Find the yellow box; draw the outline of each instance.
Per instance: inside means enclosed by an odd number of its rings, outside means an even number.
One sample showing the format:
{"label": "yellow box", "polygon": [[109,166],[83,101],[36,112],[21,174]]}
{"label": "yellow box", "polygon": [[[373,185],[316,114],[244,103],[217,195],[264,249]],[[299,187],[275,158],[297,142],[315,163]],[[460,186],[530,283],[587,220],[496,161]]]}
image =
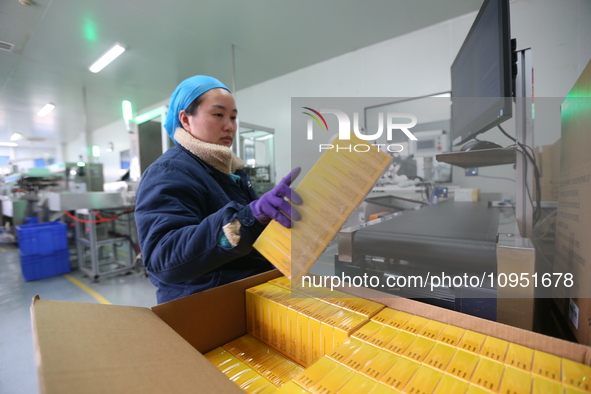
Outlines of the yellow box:
{"label": "yellow box", "polygon": [[418,334],[423,327],[429,322],[429,319],[424,318],[419,316],[414,316],[408,320],[401,328],[401,329],[409,332],[414,334]]}
{"label": "yellow box", "polygon": [[255,308],[261,308],[260,310],[256,311],[261,321],[260,324],[260,335],[259,339],[266,343],[269,343],[271,324],[271,318],[269,309],[271,304],[270,301],[276,294],[285,293],[285,289],[269,283],[265,283],[255,287],[258,291],[254,295],[260,297],[257,304],[255,301]]}
{"label": "yellow box", "polygon": [[226,374],[228,373],[235,368],[238,368],[246,364],[241,361],[238,358],[234,357],[233,358],[226,360],[226,362],[222,364],[218,364],[217,367],[222,373]]}
{"label": "yellow box", "polygon": [[480,357],[480,360],[472,376],[471,381],[472,383],[494,392],[497,392],[499,388],[505,366],[503,364],[484,357]]}
{"label": "yellow box", "polygon": [[533,361],[534,350],[530,348],[513,343],[510,343],[508,347],[507,353],[505,357],[505,364],[521,369],[525,371],[530,372],[532,367]]}
{"label": "yellow box", "polygon": [[351,336],[369,343],[369,339],[381,329],[384,325],[380,323],[371,320],[365,324],[355,331]]}
{"label": "yellow box", "polygon": [[254,371],[245,363],[241,362],[239,363],[234,365],[223,370],[222,371],[228,378],[230,380],[234,382],[235,381],[242,375],[248,372],[249,371]]}
{"label": "yellow box", "polygon": [[216,359],[221,358],[223,359],[227,357],[233,356],[231,353],[224,348],[220,346],[204,354],[204,355],[208,360],[214,364],[216,363],[212,360],[218,360]]}
{"label": "yellow box", "polygon": [[368,394],[398,394],[401,392],[390,387],[378,382],[374,387]]}
{"label": "yellow box", "polygon": [[276,387],[263,377],[259,377],[258,379],[254,379],[241,385],[240,388],[247,393],[258,394],[267,390],[276,389]]}
{"label": "yellow box", "polygon": [[396,328],[402,328],[414,315],[405,312],[399,311],[395,314],[384,324],[386,324]]}
{"label": "yellow box", "polygon": [[348,359],[352,354],[360,349],[365,343],[354,338],[349,338],[342,344],[334,349],[328,356],[330,358],[335,361],[340,363],[344,363],[346,359]]}
{"label": "yellow box", "polygon": [[387,350],[399,354],[403,354],[410,345],[417,337],[417,336],[408,332],[401,330],[398,334],[389,341],[383,348]]}
{"label": "yellow box", "polygon": [[263,385],[259,389],[269,384],[271,382],[265,382],[264,378],[254,370],[250,369],[233,380],[235,384],[239,386],[242,390],[244,387],[248,387],[253,383],[262,379]]}
{"label": "yellow box", "polygon": [[357,351],[352,354],[346,359],[343,362],[344,365],[358,372],[363,369],[366,365],[378,355],[381,350],[375,346],[365,343]]}
{"label": "yellow box", "polygon": [[315,317],[309,317],[308,326],[308,359],[307,366],[313,363],[317,360],[324,355],[324,349],[323,345],[321,332],[322,326],[321,318]]}
{"label": "yellow box", "polygon": [[380,323],[386,324],[389,320],[393,318],[394,315],[398,313],[398,311],[394,309],[390,308],[384,308],[375,315],[371,317],[371,320],[373,320]]}
{"label": "yellow box", "polygon": [[422,393],[432,393],[445,373],[438,370],[431,368],[427,366],[421,366],[409,381],[402,391],[407,394]]}
{"label": "yellow box", "polygon": [[437,386],[433,392],[433,394],[446,394],[465,393],[468,388],[469,383],[463,380],[454,377],[448,374],[443,374],[443,376],[439,382]]}
{"label": "yellow box", "polygon": [[563,384],[583,390],[591,393],[591,385],[589,381],[591,378],[591,367],[586,365],[562,358],[562,380]]}
{"label": "yellow box", "polygon": [[343,304],[343,308],[350,311],[358,313],[364,306],[370,302],[369,300],[362,298],[348,298]]}
{"label": "yellow box", "polygon": [[586,392],[569,386],[563,386],[564,390],[564,394],[586,394]]}
{"label": "yellow box", "polygon": [[356,374],[354,371],[348,368],[341,365],[339,365],[328,373],[317,383],[309,387],[308,391],[314,394],[333,394],[338,392],[340,388],[344,386],[349,380],[353,378]]}
{"label": "yellow box", "polygon": [[253,287],[245,290],[245,304],[246,324],[247,332],[254,336],[255,335],[254,331],[255,323],[255,303],[254,299],[256,295],[256,291]]}
{"label": "yellow box", "polygon": [[469,381],[475,368],[479,360],[479,356],[473,353],[459,349],[458,349],[451,361],[446,369],[446,372],[465,380]]}
{"label": "yellow box", "polygon": [[465,394],[491,394],[492,392],[481,387],[476,385],[471,385],[473,384],[469,385],[468,389]]}
{"label": "yellow box", "polygon": [[488,336],[485,341],[480,352],[481,355],[489,358],[499,362],[504,362],[506,354],[509,346],[509,342],[504,340],[499,339],[494,337]]}
{"label": "yellow box", "polygon": [[348,340],[349,336],[349,332],[338,327],[334,327],[333,332],[333,344],[332,342],[333,349],[335,349]]}
{"label": "yellow box", "polygon": [[336,322],[333,332],[333,348],[335,348],[348,339],[349,335],[357,328],[368,321],[365,317],[354,313],[349,311],[342,311],[346,313],[341,320]]}
{"label": "yellow box", "polygon": [[266,284],[264,282],[263,284],[256,286],[252,288],[248,289],[251,293],[251,310],[252,318],[251,320],[252,330],[250,334],[257,339],[261,339],[261,337],[263,314],[261,304],[262,300],[261,293],[264,288]]}
{"label": "yellow box", "polygon": [[[221,369],[225,366],[237,363],[241,361],[231,353],[221,347],[220,347],[213,350],[205,355],[208,359],[216,368]],[[219,349],[223,349],[223,352],[220,352]]]}
{"label": "yellow box", "polygon": [[278,388],[273,385],[271,385],[253,393],[251,394],[274,394],[277,392]]}
{"label": "yellow box", "polygon": [[285,360],[273,368],[262,374],[269,381],[276,386],[280,387],[287,382],[298,376],[305,369],[294,362],[286,358]]}
{"label": "yellow box", "polygon": [[501,383],[500,388],[500,393],[522,394],[528,394],[531,392],[532,380],[533,375],[520,369],[509,366],[506,366]]}
{"label": "yellow box", "polygon": [[360,372],[369,377],[378,381],[382,378],[384,374],[390,370],[398,360],[400,356],[384,350],[381,350]]}
{"label": "yellow box", "polygon": [[377,332],[369,339],[369,343],[382,348],[398,334],[400,330],[390,326],[383,325],[381,329]]}
{"label": "yellow box", "polygon": [[286,345],[287,355],[293,360],[299,360],[299,354],[301,349],[299,345],[300,341],[298,326],[298,319],[300,315],[299,311],[315,300],[308,298],[295,298],[291,300],[291,304],[288,310]]}
{"label": "yellow box", "polygon": [[467,330],[451,325],[447,325],[437,340],[438,341],[453,346],[457,346],[457,345],[466,331]]}
{"label": "yellow box", "polygon": [[543,377],[557,381],[561,381],[561,358],[547,353],[536,350],[534,353],[532,368],[532,373],[539,375]]}
{"label": "yellow box", "polygon": [[239,359],[244,362],[249,362],[260,352],[264,349],[262,342],[252,336],[247,334],[240,337],[230,342],[226,343],[223,347]]}
{"label": "yellow box", "polygon": [[437,340],[440,335],[443,331],[447,325],[443,323],[433,320],[431,320],[419,331],[419,335],[432,339]]}
{"label": "yellow box", "polygon": [[563,394],[563,386],[559,382],[534,375],[533,379],[532,388],[531,394]]}
{"label": "yellow box", "polygon": [[273,284],[284,288],[288,290],[292,290],[291,289],[292,284],[290,279],[285,276],[282,276],[275,278],[268,281],[267,283]]}
{"label": "yellow box", "polygon": [[[298,352],[298,357],[297,361],[302,365],[306,367],[310,364],[311,347],[310,344],[310,316],[312,316],[325,307],[330,305],[318,300],[312,299],[313,302],[308,303],[304,308],[300,310],[298,317],[296,331],[297,329],[297,336],[299,349]],[[319,337],[320,333],[316,330],[315,334]]]}
{"label": "yellow box", "polygon": [[334,331],[334,327],[324,321],[321,322],[320,338],[321,344],[320,342],[320,347],[322,355],[326,355],[331,353],[334,349],[333,342]]}
{"label": "yellow box", "polygon": [[286,307],[285,302],[291,298],[291,292],[282,288],[277,288],[280,289],[269,298],[269,316],[270,332],[268,344],[276,349],[280,349],[281,337],[285,322]]}
{"label": "yellow box", "polygon": [[472,331],[466,331],[457,346],[459,348],[474,353],[479,354],[483,344],[487,337],[486,335]]}
{"label": "yellow box", "polygon": [[317,384],[322,378],[340,365],[339,363],[327,357],[323,357],[306,369],[296,377],[292,380],[296,383],[303,388],[307,389],[311,386]]}
{"label": "yellow box", "polygon": [[275,391],[276,394],[307,394],[310,393],[306,390],[302,388],[294,382],[290,381]]}
{"label": "yellow box", "polygon": [[443,343],[437,342],[431,351],[423,361],[424,365],[425,364],[443,371],[445,371],[451,360],[457,351],[457,348]]}
{"label": "yellow box", "polygon": [[367,394],[375,387],[377,383],[371,379],[361,374],[357,374],[347,382],[338,392],[338,394]]}
{"label": "yellow box", "polygon": [[270,344],[282,353],[287,354],[287,346],[288,324],[288,313],[289,307],[291,303],[291,297],[289,292],[281,296],[274,299],[277,305],[276,316],[276,320],[274,323],[275,329],[277,333],[277,341],[276,345]]}
{"label": "yellow box", "polygon": [[287,358],[283,355],[275,351],[273,351],[268,353],[267,357],[256,360],[251,364],[249,364],[251,367],[263,376],[268,375],[269,371],[273,371],[276,367],[284,362]]}
{"label": "yellow box", "polygon": [[334,326],[347,332],[347,334],[351,334],[355,330],[362,325],[363,325],[369,321],[366,317],[356,314],[352,312],[349,312],[348,316],[340,321]]}
{"label": "yellow box", "polygon": [[370,300],[370,301],[365,304],[359,309],[355,312],[357,313],[368,318],[370,318],[375,315],[380,311],[386,307],[382,304]]}
{"label": "yellow box", "polygon": [[412,377],[421,366],[421,364],[415,362],[404,357],[400,357],[396,363],[384,374],[379,381],[399,391],[403,389]]}
{"label": "yellow box", "polygon": [[436,341],[421,336],[417,336],[417,337],[409,346],[403,354],[405,356],[414,360],[418,362],[422,362],[430,352],[436,344]]}

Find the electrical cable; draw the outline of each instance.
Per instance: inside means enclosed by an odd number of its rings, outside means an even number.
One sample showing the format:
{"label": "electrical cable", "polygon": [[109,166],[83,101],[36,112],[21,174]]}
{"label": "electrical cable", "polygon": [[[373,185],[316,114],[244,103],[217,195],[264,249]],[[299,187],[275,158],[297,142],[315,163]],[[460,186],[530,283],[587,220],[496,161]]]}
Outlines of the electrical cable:
{"label": "electrical cable", "polygon": [[505,177],[490,176],[484,175],[479,175],[481,174],[477,175],[481,178],[497,179],[510,181],[512,182],[516,182],[515,179],[513,179]]}
{"label": "electrical cable", "polygon": [[73,215],[67,211],[63,211],[64,214],[71,219],[80,222],[88,224],[96,224],[100,223],[109,222],[116,220],[119,216],[132,212],[135,208],[130,208],[119,214],[117,214],[110,217],[105,218],[101,217],[101,216],[98,210],[94,211],[97,218],[100,218],[97,220],[89,220],[81,219]]}
{"label": "electrical cable", "polygon": [[[540,176],[539,169],[536,162],[535,158],[535,154],[532,148],[519,142],[517,139],[511,136],[499,125],[497,125],[500,131],[508,138],[515,142],[518,147],[517,151],[519,151],[526,157],[525,164],[525,172],[527,175],[527,160],[529,159],[533,165],[534,169],[534,174],[536,197],[536,204],[534,208],[533,204],[533,200],[530,193],[528,186],[526,182],[526,188],[533,210],[533,224],[537,223],[541,216],[541,195]],[[527,150],[528,148],[531,152],[531,155]]]}

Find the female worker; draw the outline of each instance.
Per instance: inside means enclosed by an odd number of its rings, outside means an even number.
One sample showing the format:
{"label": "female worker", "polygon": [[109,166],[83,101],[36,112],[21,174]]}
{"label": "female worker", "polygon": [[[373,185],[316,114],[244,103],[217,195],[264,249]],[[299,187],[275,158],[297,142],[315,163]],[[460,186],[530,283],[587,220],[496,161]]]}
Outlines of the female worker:
{"label": "female worker", "polygon": [[301,168],[295,169],[270,191],[258,198],[243,168],[245,163],[233,153],[231,148],[237,129],[237,111],[234,99],[228,88],[215,78],[204,76],[194,76],[182,82],[172,95],[165,125],[166,130],[176,144],[149,166],[142,176],[136,195],[135,215],[143,261],[151,281],[157,288],[158,304],[231,282],[272,269],[272,265],[251,246],[270,220],[274,219],[287,228],[291,227],[291,219],[299,220],[300,216],[290,203],[301,204],[301,199],[289,186],[299,173]]}

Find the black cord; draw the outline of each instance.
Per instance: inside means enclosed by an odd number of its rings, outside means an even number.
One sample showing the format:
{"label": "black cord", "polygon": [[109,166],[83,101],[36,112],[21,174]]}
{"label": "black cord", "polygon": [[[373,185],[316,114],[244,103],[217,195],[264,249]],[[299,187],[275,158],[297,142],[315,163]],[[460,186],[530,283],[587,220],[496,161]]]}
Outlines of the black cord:
{"label": "black cord", "polygon": [[481,174],[477,175],[481,178],[487,178],[494,179],[505,180],[513,182],[517,182],[513,179],[505,177],[499,177],[493,176],[479,175]]}
{"label": "black cord", "polygon": [[[537,223],[541,216],[541,193],[540,176],[539,169],[536,162],[534,152],[532,148],[519,142],[517,139],[511,136],[499,125],[497,126],[504,135],[516,143],[517,146],[522,149],[516,149],[526,156],[525,165],[525,173],[527,173],[527,160],[529,159],[533,165],[534,169],[534,175],[536,195],[536,207],[533,206],[533,200],[530,194],[529,188],[526,182],[526,189],[534,212],[533,215],[533,224]],[[526,150],[528,149],[530,150],[531,154]]]}

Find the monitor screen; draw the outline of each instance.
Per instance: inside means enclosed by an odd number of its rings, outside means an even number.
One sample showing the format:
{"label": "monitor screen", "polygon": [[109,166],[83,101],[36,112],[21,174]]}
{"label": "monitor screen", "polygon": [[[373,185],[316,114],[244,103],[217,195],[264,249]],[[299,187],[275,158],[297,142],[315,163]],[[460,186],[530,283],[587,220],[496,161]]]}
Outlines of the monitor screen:
{"label": "monitor screen", "polygon": [[452,102],[451,113],[451,137],[453,146],[461,144],[512,117],[512,97],[511,47],[509,8],[509,0],[485,0],[463,44],[451,67]]}

